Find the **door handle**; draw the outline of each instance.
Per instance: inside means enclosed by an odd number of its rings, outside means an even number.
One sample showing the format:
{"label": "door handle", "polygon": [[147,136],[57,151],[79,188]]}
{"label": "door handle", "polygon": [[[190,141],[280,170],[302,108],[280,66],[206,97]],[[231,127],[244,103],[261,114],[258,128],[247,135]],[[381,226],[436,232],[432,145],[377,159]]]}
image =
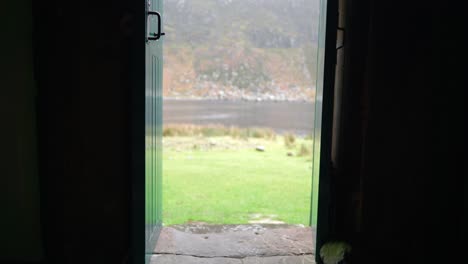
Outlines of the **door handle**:
{"label": "door handle", "polygon": [[162,22],[161,15],[159,12],[155,11],[148,11],[148,16],[152,15],[156,15],[157,16],[158,24],[158,30],[155,34],[155,32],[151,33],[150,34],[151,37],[148,37],[148,40],[157,40],[161,38],[161,36],[163,36],[166,34],[163,32],[161,32],[162,28]]}

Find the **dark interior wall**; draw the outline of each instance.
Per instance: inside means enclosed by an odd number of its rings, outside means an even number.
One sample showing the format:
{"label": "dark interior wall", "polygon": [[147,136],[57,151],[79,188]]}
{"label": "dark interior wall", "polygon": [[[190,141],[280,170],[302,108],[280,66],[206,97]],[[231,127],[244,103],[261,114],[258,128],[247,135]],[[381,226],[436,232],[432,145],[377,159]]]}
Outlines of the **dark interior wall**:
{"label": "dark interior wall", "polygon": [[41,2],[34,2],[36,62],[36,72],[39,91],[39,140],[42,218],[48,263],[124,263],[129,254],[130,182],[130,122],[129,118],[130,88],[129,84],[130,74],[128,37],[130,33],[126,28],[131,27],[131,22],[124,19],[131,10],[130,1],[59,1]]}
{"label": "dark interior wall", "polygon": [[0,262],[17,260],[34,261],[40,261],[43,254],[41,241],[39,203],[39,184],[37,166],[36,107],[36,90],[33,77],[33,59],[31,1],[0,1],[0,30],[1,34],[0,49],[1,76],[0,81],[0,206]]}
{"label": "dark interior wall", "polygon": [[[370,24],[367,78],[369,89],[369,119],[366,133],[362,172],[365,179],[363,188],[364,198],[364,246],[369,253],[365,257],[369,260],[387,253],[389,262],[409,258],[408,262],[416,262],[430,252],[425,252],[425,237],[429,232],[428,219],[421,218],[421,214],[424,210],[429,196],[425,191],[424,181],[436,175],[428,174],[427,166],[431,166],[430,153],[434,144],[430,125],[433,113],[429,103],[432,100],[428,84],[428,69],[427,58],[421,54],[426,47],[416,46],[416,41],[424,42],[414,26],[422,23],[413,20],[408,12],[395,3],[373,4]],[[390,20],[395,14],[399,15],[399,20]]]}
{"label": "dark interior wall", "polygon": [[130,43],[132,36],[132,10],[138,1],[103,1],[1,1],[0,10],[1,46],[0,113],[1,126],[0,133],[0,203],[1,207],[0,228],[0,262],[29,263],[40,263],[46,257],[46,263],[123,263],[129,254],[130,144],[129,106],[130,102]]}
{"label": "dark interior wall", "polygon": [[[43,245],[50,263],[123,263],[128,252],[129,240],[129,107],[129,50],[123,18],[135,1],[34,2],[34,24],[30,19],[30,1],[1,1],[2,35],[2,74],[0,95],[1,135],[0,201],[2,209],[0,259],[37,260],[41,258]],[[464,159],[464,95],[456,88],[467,87],[460,83],[457,59],[453,55],[459,44],[454,42],[453,33],[464,32],[451,29],[454,24],[449,18],[456,7],[444,11],[440,6],[410,6],[406,1],[346,1],[352,7],[348,11],[345,66],[343,90],[343,119],[341,144],[347,148],[340,149],[339,156],[345,169],[338,176],[336,197],[339,219],[336,230],[352,240],[362,263],[421,263],[429,260],[444,263],[464,252],[461,248],[467,232],[467,192],[466,163]],[[36,172],[35,147],[34,76],[38,90],[39,179]],[[350,210],[349,202],[356,195],[362,204],[362,211]],[[360,219],[360,228],[350,224],[350,217]],[[41,244],[40,222],[45,243]],[[38,200],[38,180],[40,180],[41,194]]]}
{"label": "dark interior wall", "polygon": [[343,97],[343,119],[340,151],[341,165],[340,172],[336,177],[335,193],[337,217],[335,229],[339,236],[353,242],[359,263],[420,263],[431,261],[448,263],[462,254],[461,246],[466,239],[466,201],[466,178],[464,126],[464,94],[456,48],[459,44],[454,36],[458,35],[455,22],[451,18],[456,16],[455,7],[434,6],[402,1],[349,1]]}

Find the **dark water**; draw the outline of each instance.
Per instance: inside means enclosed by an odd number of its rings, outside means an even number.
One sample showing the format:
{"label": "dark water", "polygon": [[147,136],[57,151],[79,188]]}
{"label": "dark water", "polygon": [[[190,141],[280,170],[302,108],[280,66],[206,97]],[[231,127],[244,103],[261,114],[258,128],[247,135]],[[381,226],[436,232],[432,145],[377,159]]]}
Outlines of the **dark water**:
{"label": "dark water", "polygon": [[189,123],[201,125],[206,124],[222,124],[227,126],[250,127],[267,127],[271,128],[277,132],[290,132],[302,135],[306,135],[311,134],[313,128],[315,104],[303,102],[259,102],[237,101],[197,100],[164,100],[164,124],[179,123]]}

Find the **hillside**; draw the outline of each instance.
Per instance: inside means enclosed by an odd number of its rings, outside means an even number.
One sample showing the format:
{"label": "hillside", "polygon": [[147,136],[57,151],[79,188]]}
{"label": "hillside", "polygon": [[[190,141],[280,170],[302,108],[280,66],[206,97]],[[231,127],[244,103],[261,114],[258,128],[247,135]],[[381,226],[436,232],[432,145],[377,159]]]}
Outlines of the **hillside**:
{"label": "hillside", "polygon": [[313,88],[315,84],[315,63],[318,22],[318,0],[199,0],[195,1],[183,0],[165,0],[164,13],[166,37],[164,44],[164,59],[165,63],[164,82],[164,93],[166,97],[189,98],[267,100],[309,100],[313,95]]}

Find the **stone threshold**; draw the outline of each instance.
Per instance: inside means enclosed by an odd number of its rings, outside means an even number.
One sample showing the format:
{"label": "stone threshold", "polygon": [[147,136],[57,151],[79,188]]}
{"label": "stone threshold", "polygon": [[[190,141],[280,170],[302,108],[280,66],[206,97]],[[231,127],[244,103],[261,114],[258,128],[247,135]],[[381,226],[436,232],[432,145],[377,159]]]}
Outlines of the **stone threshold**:
{"label": "stone threshold", "polygon": [[315,232],[313,228],[295,225],[277,224],[222,225],[209,225],[202,223],[193,223],[195,224],[169,226],[162,229],[161,234],[155,249],[151,264],[170,264],[174,263],[181,264],[256,264],[314,264],[315,252],[314,244]]}
{"label": "stone threshold", "polygon": [[225,257],[200,257],[196,256],[176,255],[153,255],[151,260],[151,264],[219,264],[315,264],[315,256],[311,254],[300,256],[265,256],[237,258]]}

